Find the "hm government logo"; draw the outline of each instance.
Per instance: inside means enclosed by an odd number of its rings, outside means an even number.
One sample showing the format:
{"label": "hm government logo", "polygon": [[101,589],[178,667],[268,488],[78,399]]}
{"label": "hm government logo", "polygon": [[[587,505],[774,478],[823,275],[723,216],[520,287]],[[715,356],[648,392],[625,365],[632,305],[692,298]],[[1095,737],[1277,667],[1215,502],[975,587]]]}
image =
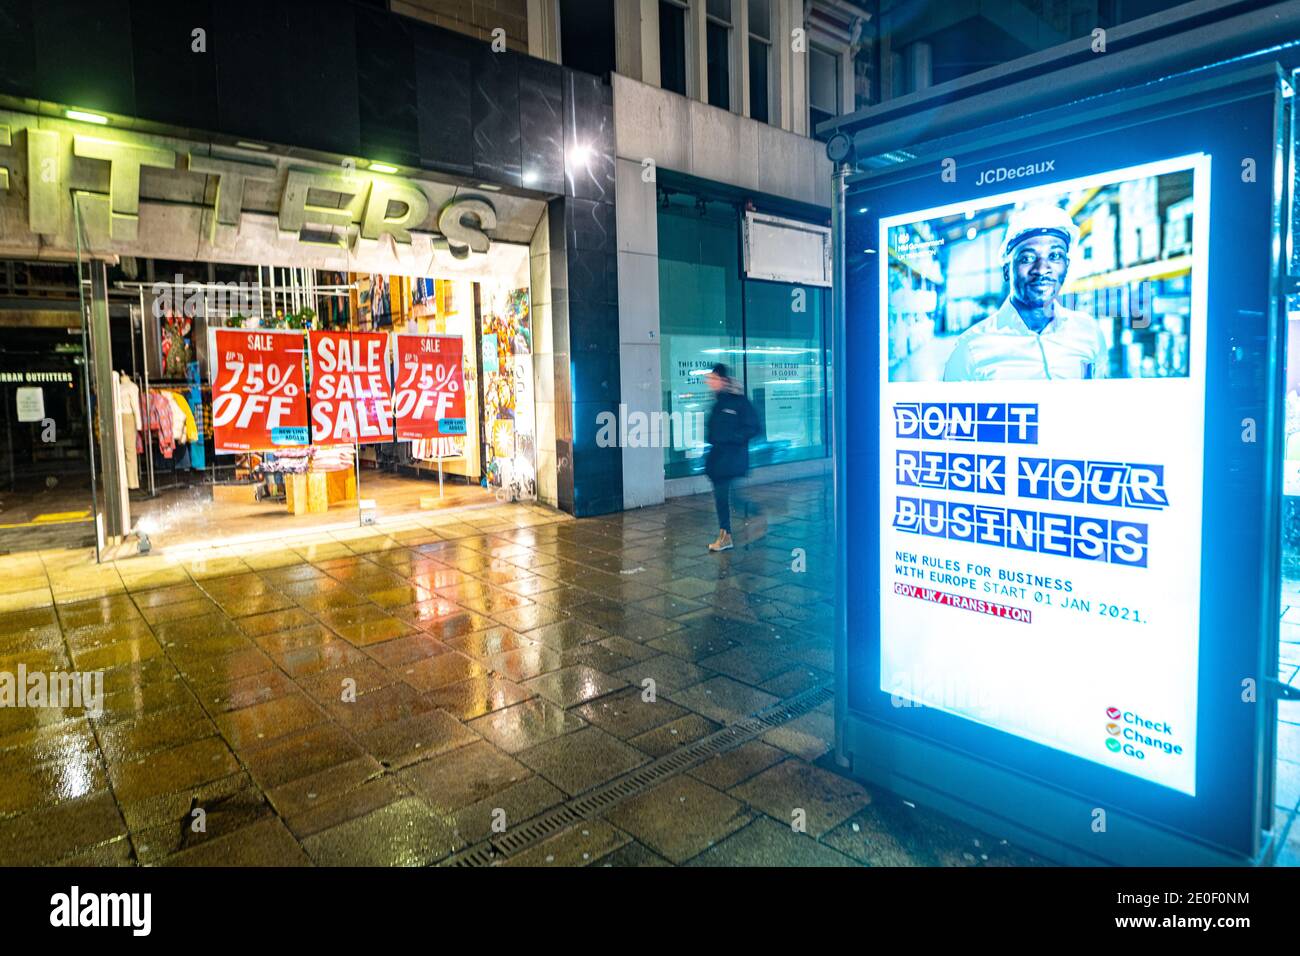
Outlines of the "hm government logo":
{"label": "hm government logo", "polygon": [[151,931],[151,894],[146,892],[120,893],[82,893],[77,885],[73,885],[68,893],[56,893],[51,898],[50,926],[65,928],[88,927],[128,927],[136,937],[148,936]]}

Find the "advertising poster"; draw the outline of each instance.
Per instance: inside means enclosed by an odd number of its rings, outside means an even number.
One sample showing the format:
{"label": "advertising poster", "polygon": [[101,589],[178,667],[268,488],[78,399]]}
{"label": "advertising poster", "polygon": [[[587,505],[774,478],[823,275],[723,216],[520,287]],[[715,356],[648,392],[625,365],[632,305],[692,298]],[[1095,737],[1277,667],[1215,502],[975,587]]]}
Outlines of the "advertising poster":
{"label": "advertising poster", "polygon": [[429,334],[400,334],[393,337],[396,344],[396,376],[394,399],[397,439],[401,441],[465,435],[465,393],[462,363],[463,343],[460,336]]}
{"label": "advertising poster", "polygon": [[211,376],[213,397],[212,420],[216,453],[227,454],[309,444],[307,404],[303,364],[304,340],[301,332],[229,329],[212,329]]}
{"label": "advertising poster", "polygon": [[536,498],[536,449],[533,376],[533,361],[531,355],[517,354],[512,357],[512,365],[514,374],[516,406],[514,423],[515,429],[515,453],[513,463],[513,480],[517,483],[521,497]]}
{"label": "advertising poster", "polygon": [[881,689],[898,705],[934,708],[1195,796],[1204,427],[1209,158],[1197,154],[880,219],[880,356]]}
{"label": "advertising poster", "polygon": [[334,332],[314,330],[308,333],[311,359],[311,415],[312,443],[323,446],[359,443],[378,443],[391,441],[393,433],[393,411],[387,351],[388,332]]}

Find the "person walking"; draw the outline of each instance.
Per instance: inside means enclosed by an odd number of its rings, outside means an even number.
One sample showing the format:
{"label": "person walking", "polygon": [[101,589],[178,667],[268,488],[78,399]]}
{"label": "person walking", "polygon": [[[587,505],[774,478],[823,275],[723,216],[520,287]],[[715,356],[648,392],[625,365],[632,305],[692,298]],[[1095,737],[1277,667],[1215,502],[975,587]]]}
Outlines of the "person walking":
{"label": "person walking", "polygon": [[748,473],[748,443],[759,431],[759,421],[754,407],[744,395],[741,383],[730,376],[726,365],[720,363],[713,366],[705,380],[715,395],[715,402],[707,422],[706,439],[710,446],[706,459],[705,471],[713,485],[716,508],[720,530],[718,536],[708,547],[711,552],[725,551],[733,547],[730,516],[730,495],[733,482]]}

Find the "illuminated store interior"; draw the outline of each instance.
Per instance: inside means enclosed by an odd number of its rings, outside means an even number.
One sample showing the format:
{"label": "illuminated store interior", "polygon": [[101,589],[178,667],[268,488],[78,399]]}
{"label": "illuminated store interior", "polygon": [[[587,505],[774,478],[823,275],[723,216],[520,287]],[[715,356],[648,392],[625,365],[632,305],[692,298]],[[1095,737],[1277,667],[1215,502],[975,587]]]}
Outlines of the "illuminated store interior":
{"label": "illuminated store interior", "polygon": [[[502,245],[490,268],[439,276],[339,272],[314,269],[130,260],[110,269],[111,346],[123,443],[120,476],[130,503],[132,527],[158,547],[269,537],[431,514],[450,508],[536,497],[535,421],[532,394],[532,337],[527,247]],[[212,420],[213,369],[208,332],[216,328],[301,331],[306,375],[311,376],[305,343],[308,330],[452,336],[460,340],[465,408],[464,434],[423,440],[307,444],[221,454],[215,443]],[[24,523],[70,544],[91,534],[92,489],[86,446],[87,413],[81,369],[85,357],[75,299],[76,266],[8,261],[0,265],[12,295],[21,291],[44,300],[25,313],[8,310],[0,371],[6,380],[7,485],[2,498],[10,524]],[[41,417],[30,419],[31,389],[41,390]],[[54,442],[41,442],[42,423],[54,422]]]}

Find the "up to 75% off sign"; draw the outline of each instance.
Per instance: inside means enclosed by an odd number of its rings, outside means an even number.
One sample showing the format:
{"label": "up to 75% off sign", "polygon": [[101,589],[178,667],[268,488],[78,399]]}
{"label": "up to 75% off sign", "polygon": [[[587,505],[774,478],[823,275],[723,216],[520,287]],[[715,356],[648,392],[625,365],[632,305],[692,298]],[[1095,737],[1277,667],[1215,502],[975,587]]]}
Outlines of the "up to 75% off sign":
{"label": "up to 75% off sign", "polygon": [[394,396],[398,440],[414,440],[465,434],[465,398],[463,368],[463,343],[459,336],[398,334],[395,338],[397,345],[397,380]]}
{"label": "up to 75% off sign", "polygon": [[303,361],[304,343],[302,333],[216,329],[213,334],[213,426],[217,452],[243,452],[309,444],[308,417]]}

